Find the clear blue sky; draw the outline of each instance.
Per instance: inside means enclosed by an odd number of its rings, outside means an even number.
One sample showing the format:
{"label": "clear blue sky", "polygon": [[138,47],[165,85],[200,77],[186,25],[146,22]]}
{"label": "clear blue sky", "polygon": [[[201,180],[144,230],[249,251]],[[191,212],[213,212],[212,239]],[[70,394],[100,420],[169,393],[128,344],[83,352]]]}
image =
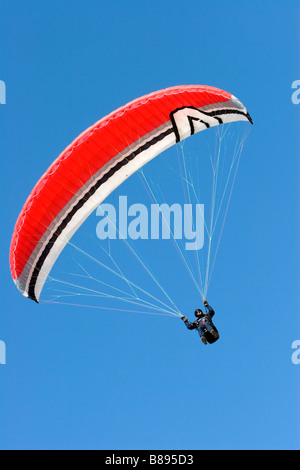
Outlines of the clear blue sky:
{"label": "clear blue sky", "polygon": [[[0,367],[0,449],[300,449],[299,365],[291,363],[292,341],[299,339],[299,106],[292,104],[292,81],[299,79],[299,1],[185,1],[131,1],[112,3],[94,0],[54,1],[48,4],[30,0],[0,3],[0,79],[6,82],[8,103],[0,106],[1,192],[2,204],[0,242],[1,286],[0,339],[7,344],[7,364]],[[56,156],[84,129],[119,106],[145,93],[178,84],[207,84],[230,91],[246,104],[255,122],[244,151],[209,297],[216,311],[222,338],[215,346],[204,348],[195,333],[186,331],[179,320],[167,317],[130,314],[121,315],[108,311],[50,304],[37,305],[21,296],[11,280],[8,259],[10,240],[16,219],[32,187]],[[197,299],[182,299],[191,317]]]}

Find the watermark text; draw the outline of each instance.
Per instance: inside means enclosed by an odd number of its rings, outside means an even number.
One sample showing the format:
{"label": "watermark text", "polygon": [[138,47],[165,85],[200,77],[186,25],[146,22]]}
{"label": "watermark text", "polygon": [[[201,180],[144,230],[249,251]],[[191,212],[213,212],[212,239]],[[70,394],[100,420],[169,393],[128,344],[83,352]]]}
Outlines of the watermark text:
{"label": "watermark text", "polygon": [[0,364],[5,365],[6,363],[6,347],[5,342],[0,340]]}
{"label": "watermark text", "polygon": [[296,80],[294,81],[293,82],[291,88],[295,90],[292,94],[292,95],[291,99],[293,104],[298,105],[300,102],[300,80]]}
{"label": "watermark text", "polygon": [[295,365],[299,365],[300,363],[300,340],[295,340],[292,344],[291,348],[295,350],[292,355],[292,363]]}
{"label": "watermark text", "polygon": [[96,215],[101,218],[96,228],[97,237],[102,240],[109,239],[114,239],[149,240],[168,239],[172,238],[185,241],[185,249],[189,251],[202,249],[204,244],[204,204],[185,204],[181,205],[176,203],[169,205],[165,203],[161,204],[151,204],[150,210],[146,205],[137,203],[128,206],[127,196],[120,196],[118,208],[116,208],[111,204],[102,204],[97,208]]}
{"label": "watermark text", "polygon": [[0,80],[0,104],[6,104],[6,86],[4,81]]}

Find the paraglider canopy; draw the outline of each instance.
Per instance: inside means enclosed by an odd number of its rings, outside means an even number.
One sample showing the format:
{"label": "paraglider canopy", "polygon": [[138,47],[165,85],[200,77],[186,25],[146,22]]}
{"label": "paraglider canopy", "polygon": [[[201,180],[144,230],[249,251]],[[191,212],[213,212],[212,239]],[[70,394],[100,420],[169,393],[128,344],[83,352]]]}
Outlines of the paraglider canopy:
{"label": "paraglider canopy", "polygon": [[12,238],[10,253],[10,264],[13,280],[23,295],[38,302],[45,282],[56,260],[67,243],[85,220],[109,194],[131,175],[152,159],[171,146],[196,133],[214,126],[235,121],[252,121],[247,110],[239,100],[229,93],[213,87],[197,86],[177,86],[149,94],[133,101],[105,117],[86,130],[63,151],[37,183],[27,200],[18,218]]}

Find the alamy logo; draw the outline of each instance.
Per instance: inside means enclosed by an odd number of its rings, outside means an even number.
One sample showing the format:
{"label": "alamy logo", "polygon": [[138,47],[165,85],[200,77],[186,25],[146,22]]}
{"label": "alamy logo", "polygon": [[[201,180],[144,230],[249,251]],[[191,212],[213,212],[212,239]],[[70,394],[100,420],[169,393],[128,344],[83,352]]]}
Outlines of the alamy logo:
{"label": "alamy logo", "polygon": [[300,340],[295,340],[292,344],[292,349],[296,349],[295,350],[292,355],[292,363],[295,365],[299,365],[300,363]]}
{"label": "alamy logo", "polygon": [[117,209],[111,204],[101,204],[96,211],[96,215],[102,218],[97,224],[96,231],[98,238],[102,240],[109,239],[130,239],[135,240],[139,239],[146,240],[169,239],[171,238],[185,240],[185,249],[188,251],[199,250],[203,248],[204,242],[204,204],[184,204],[183,207],[179,204],[175,203],[170,206],[166,203],[160,204],[151,204],[150,211],[146,205],[137,203],[128,206],[127,196],[119,196],[119,206]]}
{"label": "alamy logo", "polygon": [[295,80],[292,84],[292,89],[296,89],[295,90],[292,94],[291,100],[292,98],[292,103],[296,105],[300,103],[300,80]]}
{"label": "alamy logo", "polygon": [[5,341],[0,341],[0,364],[6,364],[6,346],[4,342]]}
{"label": "alamy logo", "polygon": [[4,81],[0,80],[0,104],[6,104],[6,86]]}

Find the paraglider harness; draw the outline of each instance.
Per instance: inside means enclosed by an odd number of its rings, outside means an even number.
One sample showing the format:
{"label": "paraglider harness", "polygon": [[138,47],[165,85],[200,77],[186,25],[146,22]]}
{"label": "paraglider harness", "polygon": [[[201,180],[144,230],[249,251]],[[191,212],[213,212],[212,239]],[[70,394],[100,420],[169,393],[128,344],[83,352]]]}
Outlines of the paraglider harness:
{"label": "paraglider harness", "polygon": [[[217,333],[217,337],[213,336],[211,332],[209,331],[208,330],[204,324],[202,327],[203,332],[204,330],[204,335],[208,343],[212,344],[218,340],[219,338],[219,333],[216,327],[210,318],[210,323],[213,328],[213,330]],[[208,314],[209,316],[209,311],[207,307],[205,305],[206,314]],[[205,314],[200,320],[205,318]]]}
{"label": "paraglider harness", "polygon": [[213,336],[211,332],[209,332],[205,326],[203,327],[202,328],[204,332],[204,335],[208,343],[212,344],[218,340],[219,338],[219,333],[217,329],[213,323],[212,325],[214,330],[217,334],[217,337]]}

